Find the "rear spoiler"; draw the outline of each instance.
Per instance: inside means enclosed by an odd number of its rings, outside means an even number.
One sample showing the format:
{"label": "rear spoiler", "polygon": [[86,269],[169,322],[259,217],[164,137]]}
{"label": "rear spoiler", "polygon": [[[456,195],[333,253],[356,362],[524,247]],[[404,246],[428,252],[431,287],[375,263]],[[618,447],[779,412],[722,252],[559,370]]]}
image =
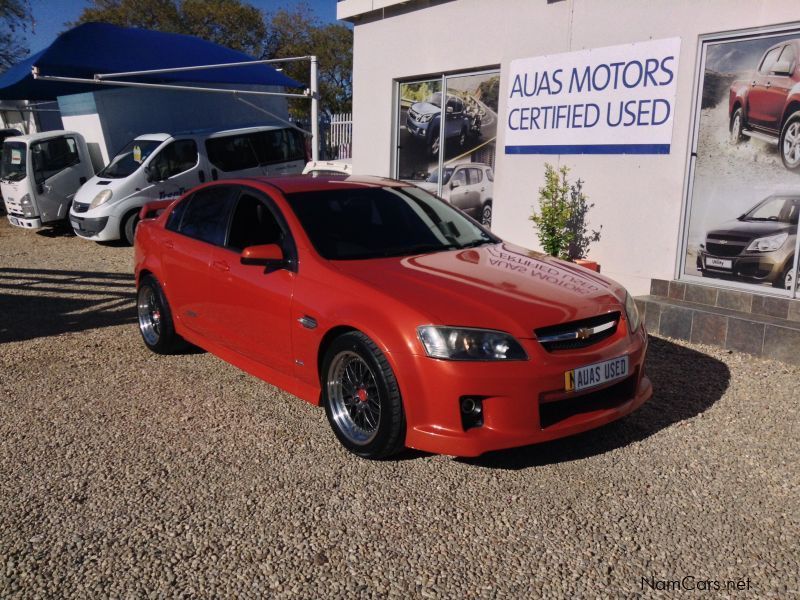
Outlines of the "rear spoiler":
{"label": "rear spoiler", "polygon": [[141,209],[139,213],[139,218],[140,220],[156,218],[177,199],[173,198],[171,199],[159,200],[146,203]]}

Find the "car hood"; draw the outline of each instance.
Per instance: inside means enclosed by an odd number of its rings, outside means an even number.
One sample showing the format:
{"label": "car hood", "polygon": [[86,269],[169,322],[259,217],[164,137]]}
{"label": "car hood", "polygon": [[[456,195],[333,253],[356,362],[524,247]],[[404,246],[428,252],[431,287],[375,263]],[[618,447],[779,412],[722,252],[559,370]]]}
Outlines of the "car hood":
{"label": "car hood", "polygon": [[738,235],[745,237],[754,238],[777,234],[784,232],[793,233],[797,232],[797,226],[786,223],[771,221],[746,221],[732,220],[724,223],[712,230],[708,231],[707,236],[714,237],[722,237],[732,235]]}
{"label": "car hood", "polygon": [[449,251],[406,257],[353,261],[336,261],[336,266],[345,274],[365,282],[379,291],[401,301],[435,324],[476,327],[503,330],[521,338],[531,338],[536,328],[594,316],[606,312],[624,310],[624,289],[610,280],[576,265],[505,243],[499,243],[471,249]]}
{"label": "car hood", "polygon": [[420,114],[425,114],[436,113],[440,112],[441,108],[431,103],[425,102],[420,102],[412,104],[411,108],[416,112]]}

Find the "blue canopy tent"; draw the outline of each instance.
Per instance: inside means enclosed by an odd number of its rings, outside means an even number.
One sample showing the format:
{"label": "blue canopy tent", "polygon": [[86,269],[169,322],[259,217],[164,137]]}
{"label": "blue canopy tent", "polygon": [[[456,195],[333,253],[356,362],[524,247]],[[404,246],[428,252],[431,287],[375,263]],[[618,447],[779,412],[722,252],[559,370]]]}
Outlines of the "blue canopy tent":
{"label": "blue canopy tent", "polygon": [[[223,68],[144,74],[125,78],[125,82],[135,82],[157,84],[255,84],[304,89],[304,85],[243,53],[192,36],[116,26],[104,23],[87,23],[74,28],[60,35],[50,46],[19,63],[0,76],[0,100],[52,100],[59,96],[96,90],[96,74],[148,71],[247,62],[255,64]],[[64,78],[90,81],[61,81],[52,78]]]}
{"label": "blue canopy tent", "polygon": [[[245,100],[243,96],[275,96],[309,98],[312,104],[312,158],[317,159],[318,124],[317,66],[316,56],[308,56],[269,60],[256,60],[243,53],[192,36],[116,26],[104,23],[88,23],[76,27],[62,34],[48,47],[14,66],[0,76],[0,100],[49,101],[59,97],[96,90],[98,86],[156,88],[233,95],[238,100],[291,126],[295,125]],[[310,89],[296,92],[237,89],[236,86],[271,86],[281,88],[306,88],[267,64],[296,60],[310,60]]]}

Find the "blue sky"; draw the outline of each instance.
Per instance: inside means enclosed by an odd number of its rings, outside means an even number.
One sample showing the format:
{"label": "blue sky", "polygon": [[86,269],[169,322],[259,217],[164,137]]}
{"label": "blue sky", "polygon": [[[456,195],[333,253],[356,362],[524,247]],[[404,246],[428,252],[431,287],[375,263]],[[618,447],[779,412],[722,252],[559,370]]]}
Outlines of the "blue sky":
{"label": "blue sky", "polygon": [[[66,29],[64,23],[74,21],[82,11],[90,2],[86,0],[30,0],[35,23],[35,31],[28,34],[28,44],[32,53],[47,47],[58,35]],[[336,0],[307,0],[322,21],[331,22],[336,20]],[[269,12],[285,7],[292,7],[300,3],[299,0],[249,0],[249,3]]]}

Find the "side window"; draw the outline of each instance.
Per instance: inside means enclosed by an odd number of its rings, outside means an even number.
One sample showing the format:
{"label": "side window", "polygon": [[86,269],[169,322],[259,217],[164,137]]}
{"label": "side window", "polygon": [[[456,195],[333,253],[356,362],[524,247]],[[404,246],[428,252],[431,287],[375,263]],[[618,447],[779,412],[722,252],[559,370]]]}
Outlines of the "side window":
{"label": "side window", "polygon": [[262,165],[301,160],[305,159],[303,135],[298,131],[293,129],[286,128],[259,132],[251,135],[259,162]]}
{"label": "side window", "polygon": [[458,182],[462,185],[467,185],[466,169],[459,169],[454,172],[450,182]]}
{"label": "side window", "polygon": [[260,200],[252,195],[245,193],[240,197],[235,209],[231,222],[231,227],[226,246],[232,250],[239,252],[250,246],[277,243],[282,243],[284,236],[283,231],[271,210]]}
{"label": "side window", "polygon": [[774,64],[777,60],[778,56],[782,49],[782,47],[778,47],[771,50],[766,54],[759,68],[759,74],[768,74],[770,70]]}
{"label": "side window", "polygon": [[174,232],[178,232],[181,223],[182,217],[187,207],[193,196],[189,196],[176,205],[168,215],[165,227],[169,230]]}
{"label": "side window", "polygon": [[237,188],[230,186],[215,186],[201,189],[181,204],[186,204],[178,229],[179,233],[205,242],[220,246],[224,244],[226,231],[229,218],[237,193]]}
{"label": "side window", "polygon": [[259,167],[258,161],[251,142],[252,134],[235,135],[208,139],[205,143],[207,154],[210,162],[221,171],[228,172],[244,170]]}
{"label": "side window", "polygon": [[482,180],[482,173],[480,169],[474,168],[469,168],[469,183],[472,185],[479,184]]}
{"label": "side window", "polygon": [[36,182],[42,182],[56,174],[80,162],[76,140],[71,137],[59,137],[31,144],[32,163]]}
{"label": "side window", "polygon": [[178,140],[169,144],[160,151],[152,160],[149,166],[151,172],[157,181],[162,181],[180,173],[187,171],[197,165],[198,159],[197,146],[194,140]]}
{"label": "side window", "polygon": [[795,50],[793,44],[787,44],[784,48],[776,62],[781,63],[788,65],[791,69],[794,65],[795,58]]}

